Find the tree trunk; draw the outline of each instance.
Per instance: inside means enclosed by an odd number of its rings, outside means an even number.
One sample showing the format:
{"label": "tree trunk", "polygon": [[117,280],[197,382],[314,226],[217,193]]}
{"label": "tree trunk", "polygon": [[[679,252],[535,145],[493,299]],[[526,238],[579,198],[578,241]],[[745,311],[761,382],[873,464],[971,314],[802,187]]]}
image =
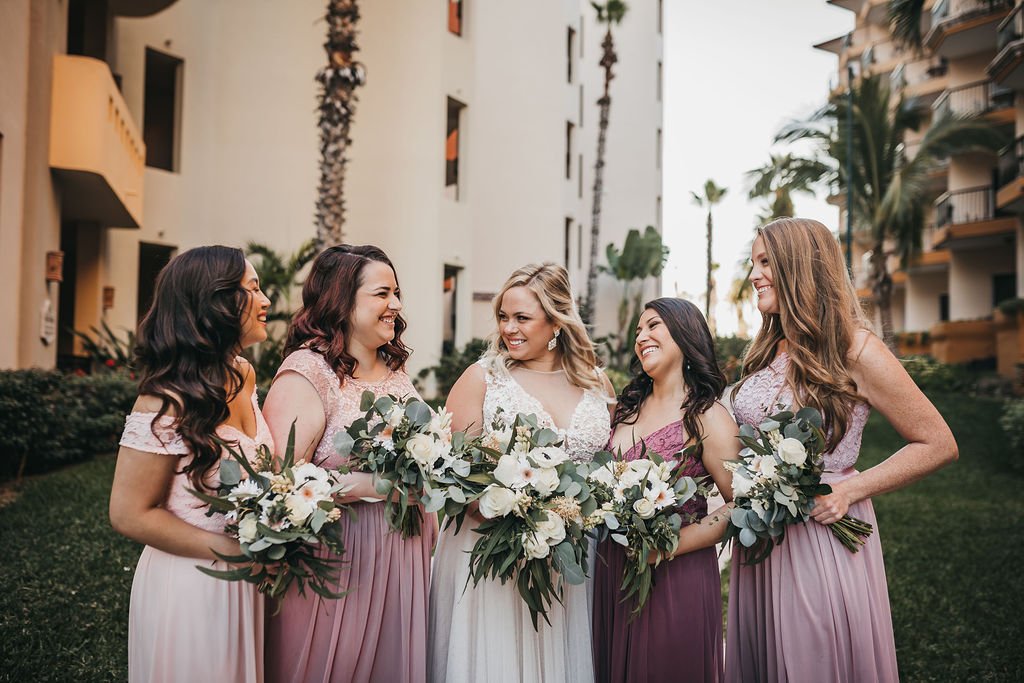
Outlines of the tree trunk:
{"label": "tree trunk", "polygon": [[892,321],[892,279],[887,269],[886,257],[882,243],[876,242],[872,251],[870,262],[871,268],[872,294],[878,310],[883,342],[894,354],[898,356],[898,349],[896,344]]}
{"label": "tree trunk", "polygon": [[617,61],[610,27],[602,43],[603,55],[600,65],[605,69],[604,92],[598,103],[600,111],[592,204],[590,255],[587,279],[587,293],[581,316],[584,321],[592,330],[596,322],[596,310],[598,254],[600,242],[601,205],[603,190],[603,175],[606,141],[610,110],[610,83],[614,76],[612,68]]}
{"label": "tree trunk", "polygon": [[711,317],[711,302],[713,275],[712,270],[712,214],[709,206],[706,224],[706,241],[707,245],[706,260],[706,273],[705,316],[710,325]]}
{"label": "tree trunk", "polygon": [[317,73],[316,80],[321,87],[319,104],[320,154],[320,174],[315,214],[317,251],[342,242],[345,204],[343,191],[348,147],[352,142],[349,136],[356,100],[355,89],[365,83],[365,73],[362,65],[355,61],[353,55],[358,49],[355,42],[359,13],[357,0],[328,0],[325,20],[327,24],[327,40],[324,46],[328,60],[327,65]]}

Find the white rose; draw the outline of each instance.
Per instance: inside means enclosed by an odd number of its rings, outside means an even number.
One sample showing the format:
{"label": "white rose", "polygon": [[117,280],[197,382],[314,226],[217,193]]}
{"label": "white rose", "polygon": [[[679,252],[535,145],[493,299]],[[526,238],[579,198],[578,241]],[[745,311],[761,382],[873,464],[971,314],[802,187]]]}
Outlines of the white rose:
{"label": "white rose", "polygon": [[566,534],[564,522],[560,516],[553,512],[547,511],[547,520],[537,523],[537,534],[546,540],[549,545],[556,545],[562,542],[565,538]]}
{"label": "white rose", "polygon": [[313,512],[315,508],[315,502],[308,497],[300,494],[292,494],[285,497],[285,505],[288,511],[288,517],[292,524],[300,527]]}
{"label": "white rose", "polygon": [[739,496],[748,496],[753,487],[753,481],[739,472],[734,472],[732,480],[733,494]]}
{"label": "white rose", "polygon": [[257,538],[257,520],[255,516],[250,514],[244,517],[238,524],[238,537],[241,542],[246,543],[252,543]]}
{"label": "white rose", "polygon": [[532,487],[543,496],[549,495],[557,489],[560,481],[559,475],[555,469],[551,467],[546,467],[536,470],[534,478],[531,483]]}
{"label": "white rose", "polygon": [[533,449],[528,455],[541,467],[554,467],[568,460],[568,455],[562,448],[551,446]]}
{"label": "white rose", "polygon": [[490,519],[507,515],[515,508],[517,500],[517,494],[513,491],[507,488],[491,485],[485,491],[479,500],[479,512],[486,518]]}
{"label": "white rose", "polygon": [[522,536],[522,544],[527,559],[541,559],[547,557],[550,551],[550,547],[547,541],[538,534],[530,532],[525,532]]}
{"label": "white rose", "polygon": [[450,442],[451,438],[451,428],[452,414],[443,409],[433,415],[429,426],[429,430],[446,442]]}
{"label": "white rose", "polygon": [[429,434],[415,434],[406,443],[406,449],[411,457],[420,465],[426,467],[431,467],[436,457],[436,451],[434,445],[434,440]]}
{"label": "white rose", "polygon": [[395,403],[388,413],[385,419],[386,423],[393,429],[398,427],[404,417],[404,412],[401,406]]}
{"label": "white rose", "polygon": [[614,487],[616,483],[615,473],[607,466],[603,466],[594,470],[587,478],[591,480],[605,485],[610,487]]}
{"label": "white rose", "polygon": [[656,510],[653,502],[646,498],[640,498],[634,502],[633,507],[634,512],[639,515],[643,519],[648,519],[654,516]]}
{"label": "white rose", "polygon": [[492,430],[486,434],[482,443],[483,446],[503,453],[507,448],[512,436],[512,431],[510,426],[499,430]]}
{"label": "white rose", "polygon": [[519,458],[513,454],[504,454],[499,460],[493,472],[493,476],[500,482],[507,487],[512,488],[520,488],[526,484],[520,477],[520,465]]}
{"label": "white rose", "polygon": [[754,459],[751,463],[751,468],[762,478],[768,481],[775,481],[777,478],[777,464],[773,456],[768,455],[766,456],[760,456]]}
{"label": "white rose", "polygon": [[806,460],[807,454],[806,450],[802,442],[794,438],[785,438],[778,444],[778,453],[782,460],[787,463],[798,466],[803,465]]}

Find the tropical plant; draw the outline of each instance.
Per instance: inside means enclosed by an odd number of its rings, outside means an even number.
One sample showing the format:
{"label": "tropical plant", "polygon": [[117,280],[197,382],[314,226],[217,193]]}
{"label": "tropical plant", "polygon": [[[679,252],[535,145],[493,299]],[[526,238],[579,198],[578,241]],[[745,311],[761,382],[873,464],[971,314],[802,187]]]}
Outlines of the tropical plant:
{"label": "tropical plant", "polygon": [[357,0],[328,0],[325,18],[327,26],[327,38],[324,46],[327,56],[327,65],[318,71],[316,80],[320,87],[318,110],[320,137],[320,174],[315,214],[317,250],[343,241],[344,210],[344,184],[350,135],[356,100],[355,89],[365,83],[365,69],[353,57],[358,48],[356,44],[356,28],[360,17]]}
{"label": "tropical plant", "polygon": [[313,239],[302,244],[292,255],[283,255],[265,244],[254,242],[247,243],[245,251],[255,261],[254,265],[260,277],[261,288],[271,301],[271,308],[267,316],[268,323],[266,340],[253,349],[246,349],[243,353],[254,366],[261,389],[267,389],[282,359],[287,326],[294,313],[291,301],[292,291],[301,285],[299,275],[308,263],[316,256],[317,248]]}
{"label": "tropical plant", "polygon": [[[893,283],[887,259],[894,254],[899,256],[904,266],[920,249],[925,220],[925,207],[929,198],[928,176],[940,160],[956,154],[972,151],[995,152],[1006,143],[1004,134],[982,117],[949,114],[932,121],[912,158],[905,153],[904,134],[919,129],[928,115],[927,109],[890,91],[887,78],[868,75],[854,86],[852,113],[852,158],[847,165],[847,142],[851,127],[846,124],[850,98],[846,95],[836,97],[807,120],[788,125],[777,135],[776,142],[808,140],[816,144],[819,157],[831,170],[822,179],[836,191],[845,190],[848,182],[853,188],[850,210],[855,229],[870,250],[868,276],[886,344],[895,351],[891,302]],[[895,250],[886,248],[891,242]]]}
{"label": "tropical plant", "polygon": [[125,329],[125,334],[123,338],[114,332],[109,326],[106,321],[101,319],[99,328],[91,326],[88,333],[75,330],[70,330],[81,341],[82,347],[91,362],[92,371],[100,370],[121,371],[131,372],[132,361],[134,356],[135,335],[132,330]]}
{"label": "tropical plant", "polygon": [[607,266],[601,266],[601,271],[613,275],[622,285],[622,297],[619,304],[616,331],[597,340],[607,351],[608,368],[628,373],[635,337],[635,330],[642,312],[644,279],[660,276],[670,250],[662,244],[662,235],[652,226],[647,226],[643,235],[636,229],[630,229],[621,250],[611,243],[606,247]]}
{"label": "tropical plant", "polygon": [[922,30],[922,25],[925,14],[925,0],[889,0],[887,14],[892,37],[897,44],[905,48],[920,51],[923,39]]}
{"label": "tropical plant", "polygon": [[801,158],[788,154],[770,154],[770,160],[762,166],[747,172],[747,176],[751,183],[749,194],[750,199],[764,198],[768,200],[768,214],[765,215],[766,221],[781,217],[792,217],[795,213],[792,195],[799,192],[815,195],[815,186],[831,169],[827,164],[818,160]]}
{"label": "tropical plant", "polygon": [[597,14],[597,21],[606,26],[606,31],[602,44],[602,56],[599,64],[604,70],[603,94],[597,101],[599,109],[599,120],[592,203],[590,258],[588,270],[586,298],[580,314],[588,325],[593,326],[597,294],[598,248],[600,237],[601,207],[603,191],[603,175],[607,132],[611,105],[610,84],[614,76],[612,69],[618,58],[614,45],[612,27],[621,23],[628,9],[626,3],[621,0],[607,0],[603,4],[591,3]]}
{"label": "tropical plant", "polygon": [[706,270],[705,315],[709,326],[713,333],[715,329],[714,316],[711,305],[714,286],[714,274],[715,266],[712,259],[712,248],[713,230],[712,207],[721,202],[727,192],[727,188],[717,186],[713,180],[709,179],[705,182],[702,195],[691,192],[693,201],[698,207],[707,208],[706,231]]}

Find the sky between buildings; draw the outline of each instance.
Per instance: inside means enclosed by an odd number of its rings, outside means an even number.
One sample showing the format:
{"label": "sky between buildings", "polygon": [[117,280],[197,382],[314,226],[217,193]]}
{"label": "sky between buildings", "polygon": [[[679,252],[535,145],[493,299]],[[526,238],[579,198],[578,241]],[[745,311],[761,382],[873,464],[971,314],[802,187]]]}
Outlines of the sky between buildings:
{"label": "sky between buildings", "polygon": [[[726,300],[740,260],[750,256],[746,250],[760,205],[746,197],[750,187],[745,172],[767,163],[775,133],[788,121],[805,117],[824,104],[836,66],[836,55],[813,49],[812,45],[852,30],[853,13],[827,4],[824,0],[736,0],[704,2],[697,0],[665,0],[663,230],[671,255],[663,276],[664,295],[680,294],[703,305],[706,242],[705,237],[706,210],[693,205],[690,191],[701,191],[708,177],[729,190],[714,212],[713,259],[721,265],[717,274],[718,305],[716,309],[719,333],[728,334],[737,330],[736,313]],[[837,209],[825,203],[824,196],[797,195],[794,199],[797,215],[819,220],[834,230],[838,219]],[[753,331],[759,325],[760,317],[752,308],[745,316]]]}

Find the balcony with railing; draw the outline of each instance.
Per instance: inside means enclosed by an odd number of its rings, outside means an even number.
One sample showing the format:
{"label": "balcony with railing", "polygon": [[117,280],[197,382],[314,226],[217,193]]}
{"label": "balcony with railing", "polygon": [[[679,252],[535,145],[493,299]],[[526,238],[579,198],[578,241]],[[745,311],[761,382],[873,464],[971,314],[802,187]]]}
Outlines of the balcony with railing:
{"label": "balcony with railing", "polygon": [[997,55],[987,67],[987,73],[994,80],[1004,86],[1016,89],[1024,89],[1024,5],[1017,5],[1000,24],[997,30]]}
{"label": "balcony with railing", "polygon": [[977,53],[995,44],[997,26],[1009,13],[1013,6],[1012,0],[937,0],[933,6],[930,15],[931,28],[925,37],[924,44],[935,54],[950,58],[958,58]]}
{"label": "balcony with railing", "polygon": [[1015,120],[1014,103],[1014,91],[989,80],[983,80],[946,89],[932,105],[936,119],[950,114],[959,115],[985,115],[995,119],[999,123],[1011,123]]}
{"label": "balcony with railing", "polygon": [[1024,135],[1006,147],[1000,154],[998,162],[998,174],[997,178],[998,186],[996,197],[996,205],[998,209],[1018,211],[1024,210]]}
{"label": "balcony with railing", "polygon": [[976,245],[989,238],[1015,232],[1017,219],[997,208],[994,188],[989,185],[944,192],[936,201],[936,230],[933,240],[933,247],[956,248],[967,244]]}

